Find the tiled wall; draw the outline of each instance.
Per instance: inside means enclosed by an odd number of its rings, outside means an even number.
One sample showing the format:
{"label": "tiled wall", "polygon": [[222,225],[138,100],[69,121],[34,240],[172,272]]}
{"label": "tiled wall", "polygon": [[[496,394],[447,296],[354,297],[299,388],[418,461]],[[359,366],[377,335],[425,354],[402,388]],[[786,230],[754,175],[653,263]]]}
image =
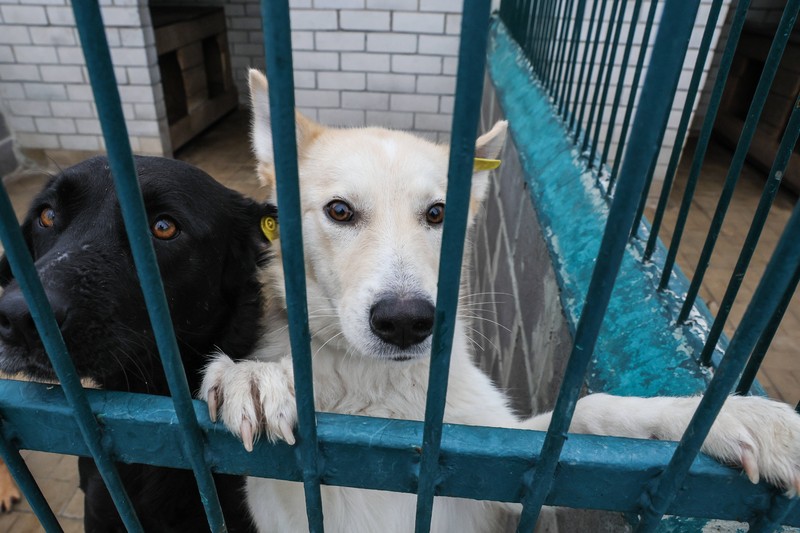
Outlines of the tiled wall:
{"label": "tiled wall", "polygon": [[[347,126],[376,125],[417,131],[433,139],[446,140],[450,129],[461,17],[461,2],[454,0],[291,0],[296,97],[296,103],[303,113],[325,124]],[[250,67],[264,68],[263,41],[258,0],[244,0],[225,3],[235,80],[240,89],[240,99],[246,103],[246,70]]]}
{"label": "tiled wall", "polygon": [[[71,8],[66,0],[6,0],[0,8],[0,102],[18,147],[32,149],[95,151],[103,150],[103,141]],[[171,153],[168,137],[160,123],[166,124],[166,114],[161,91],[149,11],[144,0],[103,0],[102,11],[132,146],[135,151],[154,154]]]}

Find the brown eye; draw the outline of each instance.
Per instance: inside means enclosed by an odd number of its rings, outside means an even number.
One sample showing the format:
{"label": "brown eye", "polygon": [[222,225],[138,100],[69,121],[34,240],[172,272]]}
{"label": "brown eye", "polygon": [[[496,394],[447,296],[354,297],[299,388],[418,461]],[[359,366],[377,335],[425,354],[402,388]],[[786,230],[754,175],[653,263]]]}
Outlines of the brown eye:
{"label": "brown eye", "polygon": [[161,216],[152,224],[151,231],[154,237],[163,240],[168,240],[174,238],[180,233],[176,223],[172,218],[165,216]]}
{"label": "brown eye", "polygon": [[55,218],[55,211],[51,207],[47,206],[48,207],[43,208],[40,214],[39,219],[39,224],[45,228],[49,228],[53,226]]}
{"label": "brown eye", "polygon": [[341,200],[334,200],[326,205],[324,209],[328,217],[335,222],[340,223],[345,223],[350,222],[353,220],[355,213],[349,204]]}
{"label": "brown eye", "polygon": [[426,219],[429,224],[433,225],[437,225],[442,223],[444,218],[444,213],[445,207],[443,203],[436,203],[429,207],[426,213]]}

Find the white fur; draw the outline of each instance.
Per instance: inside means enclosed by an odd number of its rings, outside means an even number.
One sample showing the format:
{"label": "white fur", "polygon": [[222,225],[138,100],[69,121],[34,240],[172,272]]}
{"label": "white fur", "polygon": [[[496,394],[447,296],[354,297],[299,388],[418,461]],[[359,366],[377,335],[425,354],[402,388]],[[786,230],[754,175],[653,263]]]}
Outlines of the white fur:
{"label": "white fur", "polygon": [[[374,128],[342,130],[324,128],[298,115],[298,145],[316,407],[320,411],[416,420],[423,419],[427,386],[430,340],[403,351],[378,339],[369,329],[369,308],[382,293],[423,295],[435,302],[441,228],[424,224],[424,210],[434,202],[445,200],[447,149],[403,133]],[[270,295],[266,309],[268,332],[252,361],[235,363],[221,353],[208,368],[201,392],[214,418],[218,411],[227,427],[243,439],[248,450],[259,435],[294,442],[291,430],[296,421],[292,370],[283,296],[281,262],[275,259],[265,273],[264,282]],[[731,397],[726,403],[702,450],[724,462],[744,466],[752,481],[760,477],[793,491],[800,483],[800,418],[786,405],[764,399]],[[679,440],[700,398],[625,398],[596,394],[578,401],[571,432]],[[457,320],[445,415],[446,422],[542,430],[549,424],[549,413],[520,421],[508,406],[507,399],[471,361],[465,322]],[[326,486],[322,490],[327,532],[405,532],[413,530],[415,496]],[[308,528],[301,484],[252,477],[248,482],[248,502],[260,531],[304,531]],[[500,529],[505,505],[450,498],[436,498],[432,531],[487,532]],[[275,193],[265,78],[252,70],[250,83],[255,115],[253,142],[262,182]],[[346,199],[360,215],[359,223],[351,225],[334,224],[322,210],[331,199]],[[476,155],[495,158],[503,144],[506,123],[499,123],[478,141]],[[487,188],[488,172],[480,172],[474,178],[470,224]],[[412,360],[403,362],[392,359],[399,356]]]}

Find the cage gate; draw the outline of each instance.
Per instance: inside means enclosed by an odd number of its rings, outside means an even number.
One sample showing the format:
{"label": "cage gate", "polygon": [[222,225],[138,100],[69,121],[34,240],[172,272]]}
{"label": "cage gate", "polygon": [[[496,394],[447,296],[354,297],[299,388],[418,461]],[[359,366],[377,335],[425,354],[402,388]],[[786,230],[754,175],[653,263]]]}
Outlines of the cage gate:
{"label": "cage gate", "polygon": [[[448,215],[444,229],[425,421],[383,420],[315,412],[298,185],[291,39],[288,1],[261,1],[282,233],[282,246],[298,414],[297,446],[262,444],[249,454],[224,428],[209,421],[205,404],[190,398],[150,238],[99,5],[89,0],[72,1],[129,241],[171,392],[172,398],[82,389],[25,244],[5,189],[0,194],[0,237],[61,384],[57,387],[8,381],[0,382],[0,452],[47,532],[61,529],[19,453],[20,448],[93,457],[128,531],[143,530],[116,472],[116,462],[176,467],[194,471],[212,531],[226,530],[211,472],[242,474],[303,482],[310,531],[323,531],[321,484],[417,493],[416,531],[429,531],[434,497],[445,496],[523,503],[519,531],[532,531],[543,504],[626,512],[637,531],[654,531],[664,515],[751,521],[751,531],[773,531],[782,524],[800,527],[800,509],[764,484],[750,486],[737,472],[707,460],[694,461],[729,391],[747,393],[800,277],[800,206],[796,206],[741,324],[722,355],[718,346],[724,322],[800,133],[800,98],[796,101],[769,174],[759,208],[730,284],[697,363],[716,366],[705,396],[680,444],[566,434],[608,309],[617,276],[632,238],[643,242],[642,260],[660,270],[662,293],[675,278],[674,264],[689,206],[749,2],[736,5],[673,239],[666,254],[658,247],[658,234],[723,0],[712,1],[653,225],[639,224],[701,0],[664,0],[647,68],[644,60],[659,3],[640,0],[504,0],[496,17],[490,18],[490,0],[464,1],[447,190]],[[537,92],[540,106],[558,123],[560,137],[577,150],[575,165],[597,177],[609,203],[599,253],[575,313],[574,343],[547,433],[442,424],[458,296],[475,144],[480,115],[488,42],[489,72],[521,152],[529,141],[524,118],[532,101],[513,97],[507,81]],[[800,0],[788,0],[747,117],[697,271],[681,301],[677,328],[690,321],[699,287],[771,84],[800,9]],[[631,92],[623,103],[626,69],[638,46]],[[611,494],[601,481],[609,476],[619,481]],[[498,53],[508,56],[516,67],[495,63]],[[613,66],[621,49],[621,69],[616,79]],[[641,36],[635,30],[641,15],[647,16]],[[614,88],[605,135],[602,124]]]}

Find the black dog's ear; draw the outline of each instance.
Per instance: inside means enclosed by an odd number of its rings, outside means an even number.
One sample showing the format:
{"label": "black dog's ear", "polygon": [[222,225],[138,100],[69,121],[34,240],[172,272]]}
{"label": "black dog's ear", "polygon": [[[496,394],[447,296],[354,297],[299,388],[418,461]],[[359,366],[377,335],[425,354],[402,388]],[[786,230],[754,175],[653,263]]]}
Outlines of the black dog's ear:
{"label": "black dog's ear", "polygon": [[[6,287],[14,278],[7,256],[4,254],[0,260],[0,287]],[[33,254],[33,250],[31,234],[31,223],[30,218],[27,218],[20,227],[22,233],[28,249],[31,254]]]}

